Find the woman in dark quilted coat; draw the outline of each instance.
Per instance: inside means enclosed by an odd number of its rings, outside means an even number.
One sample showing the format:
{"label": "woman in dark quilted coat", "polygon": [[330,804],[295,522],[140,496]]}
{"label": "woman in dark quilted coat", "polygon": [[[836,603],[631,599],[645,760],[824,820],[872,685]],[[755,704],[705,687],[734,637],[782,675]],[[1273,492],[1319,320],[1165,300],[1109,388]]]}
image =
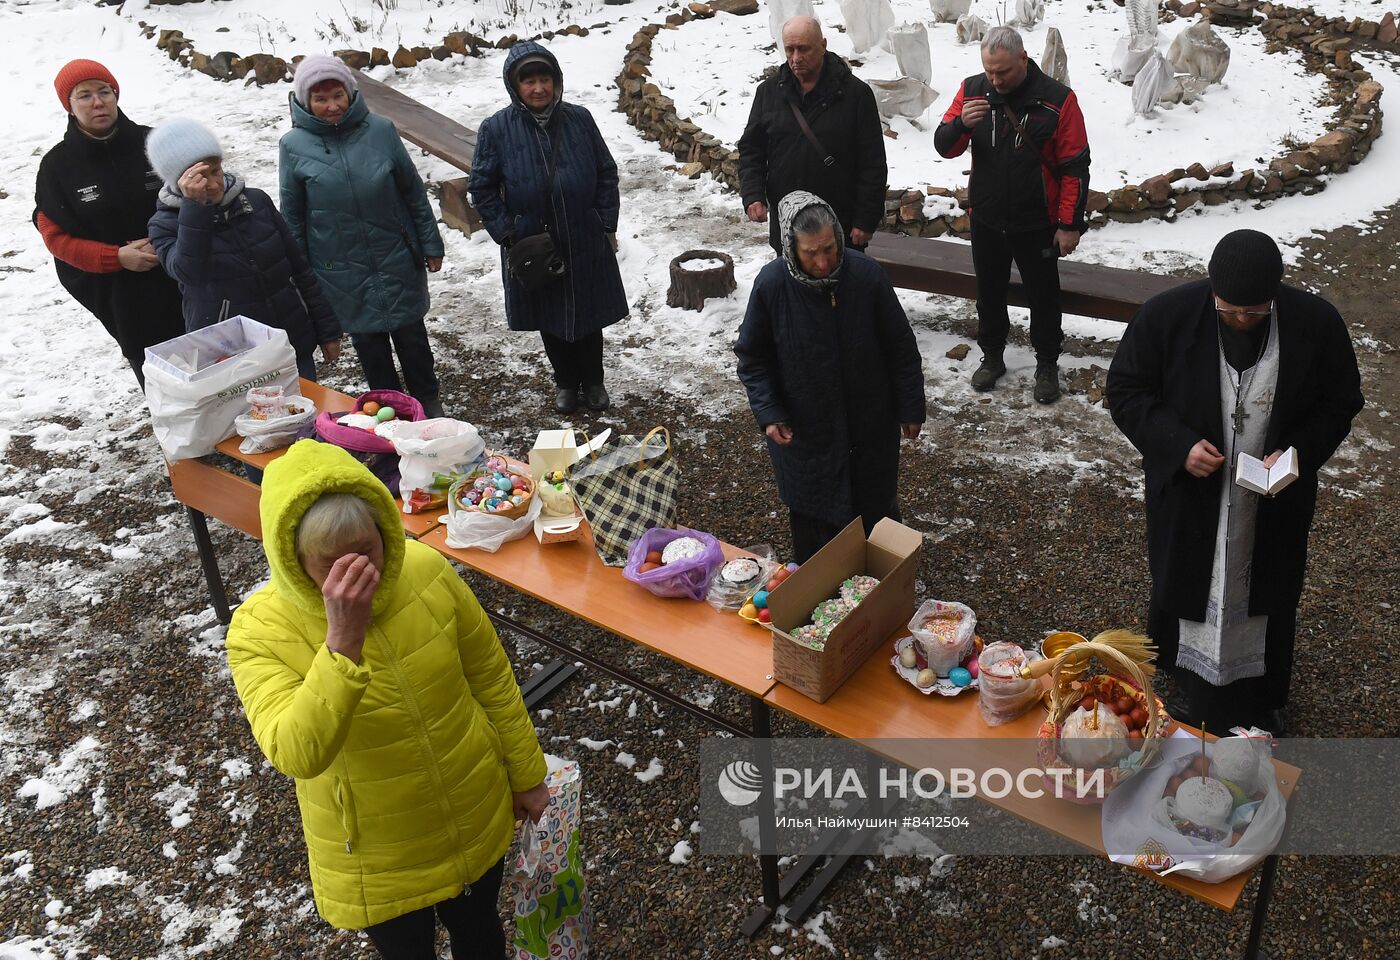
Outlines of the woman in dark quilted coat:
{"label": "woman in dark quilted coat", "polygon": [[[391,121],[371,113],[357,88],[354,72],[336,57],[311,54],[298,63],[289,102],[293,128],[280,139],[280,211],[309,262],[357,352],[369,389],[409,390],[430,417],[442,416],[438,380],[424,319],[429,306],[427,273],[440,270],[445,249],[424,185]],[[404,378],[395,368],[395,352]]]}
{"label": "woman in dark quilted coat", "polygon": [[[616,258],[616,238],[620,203],[617,168],[590,113],[583,107],[563,102],[563,75],[554,56],[538,43],[524,42],[510,48],[502,73],[512,104],[486,119],[479,129],[469,186],[472,202],[492,238],[500,244],[507,316],[511,330],[540,332],[557,387],[554,410],[563,415],[577,410],[581,392],[591,410],[602,411],[609,406],[602,365],[603,328],[627,316],[628,305]],[[547,229],[566,268],[562,276],[534,289],[527,289],[509,270],[510,245]],[[555,168],[551,189],[550,164]]]}
{"label": "woman in dark quilted coat", "polygon": [[211,131],[191,119],[177,118],[153,130],[147,140],[147,155],[163,183],[148,233],[164,270],[181,285],[186,331],[194,331],[238,314],[285,331],[296,354],[300,376],[316,380],[313,351],[319,343],[326,363],[339,358],[341,328],[302,252],[270,198],[263,191],[247,187],[241,177],[223,172],[221,145]]}

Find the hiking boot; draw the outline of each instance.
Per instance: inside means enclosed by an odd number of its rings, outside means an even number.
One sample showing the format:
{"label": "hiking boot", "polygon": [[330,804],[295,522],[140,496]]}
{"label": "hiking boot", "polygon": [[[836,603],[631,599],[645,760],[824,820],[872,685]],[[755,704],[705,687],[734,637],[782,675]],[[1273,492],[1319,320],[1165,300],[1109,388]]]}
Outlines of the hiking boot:
{"label": "hiking boot", "polygon": [[601,412],[607,410],[610,406],[610,398],[603,384],[599,383],[585,388],[585,398],[590,411]]}
{"label": "hiking boot", "polygon": [[434,399],[420,401],[424,414],[425,419],[441,418],[445,416],[444,409],[439,399]]}
{"label": "hiking boot", "polygon": [[1033,396],[1038,403],[1045,404],[1053,403],[1060,397],[1060,389],[1058,379],[1059,370],[1055,363],[1039,363],[1036,369],[1034,381]]}
{"label": "hiking boot", "polygon": [[971,377],[971,385],[975,391],[986,392],[993,389],[998,379],[1006,373],[1006,367],[1001,358],[984,357],[980,365]]}
{"label": "hiking boot", "polygon": [[575,412],[579,406],[579,391],[573,387],[559,387],[556,391],[554,406],[555,412],[561,415],[566,415]]}

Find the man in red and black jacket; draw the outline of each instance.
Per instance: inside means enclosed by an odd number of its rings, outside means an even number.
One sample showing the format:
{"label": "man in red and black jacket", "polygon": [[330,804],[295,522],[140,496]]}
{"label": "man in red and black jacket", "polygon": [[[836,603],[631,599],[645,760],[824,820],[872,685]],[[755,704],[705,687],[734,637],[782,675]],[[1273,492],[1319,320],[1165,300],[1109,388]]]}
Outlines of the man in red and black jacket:
{"label": "man in red and black jacket", "polygon": [[163,270],[147,236],[147,223],[154,212],[161,181],[146,158],[145,140],[150,128],[133,123],[118,107],[119,85],[104,65],[91,60],[75,60],[62,67],[55,80],[55,90],[69,116],[66,137],[43,156],[36,183],[36,207],[32,218],[54,260],[59,279],[67,291],[100,321],[116,342],[141,383],[145,348],[185,333],[179,287]]}
{"label": "man in red and black jacket", "polygon": [[998,26],[988,31],[980,47],[984,72],[965,79],[935,134],[935,147],[941,155],[952,159],[972,147],[969,199],[982,361],[971,382],[975,390],[990,391],[1006,370],[1002,357],[1009,329],[1007,298],[1011,262],[1018,266],[1030,307],[1030,337],[1037,361],[1033,395],[1038,402],[1050,403],[1059,397],[1058,362],[1062,337],[1057,258],[1073,252],[1084,229],[1091,157],[1082,114],[1073,90],[1047,76],[1027,56],[1020,36],[1012,27]]}

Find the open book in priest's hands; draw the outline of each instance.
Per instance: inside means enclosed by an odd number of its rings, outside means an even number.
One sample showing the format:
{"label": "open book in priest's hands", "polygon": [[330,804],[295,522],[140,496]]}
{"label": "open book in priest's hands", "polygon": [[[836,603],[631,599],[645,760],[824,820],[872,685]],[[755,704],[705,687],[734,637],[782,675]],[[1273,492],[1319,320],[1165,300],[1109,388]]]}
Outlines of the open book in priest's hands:
{"label": "open book in priest's hands", "polygon": [[1279,457],[1272,467],[1266,467],[1263,461],[1242,452],[1238,457],[1235,478],[1236,484],[1261,495],[1272,496],[1288,486],[1299,477],[1297,449],[1289,446]]}

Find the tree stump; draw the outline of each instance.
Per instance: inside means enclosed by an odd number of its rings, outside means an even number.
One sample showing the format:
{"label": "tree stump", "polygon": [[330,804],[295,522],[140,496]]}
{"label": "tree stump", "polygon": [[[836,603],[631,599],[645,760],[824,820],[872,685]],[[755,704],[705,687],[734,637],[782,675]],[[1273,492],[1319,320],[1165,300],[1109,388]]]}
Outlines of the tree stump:
{"label": "tree stump", "polygon": [[705,300],[712,297],[725,297],[737,288],[732,257],[725,253],[702,249],[685,251],[670,262],[670,285],[667,296],[667,306],[699,311],[703,309]]}

